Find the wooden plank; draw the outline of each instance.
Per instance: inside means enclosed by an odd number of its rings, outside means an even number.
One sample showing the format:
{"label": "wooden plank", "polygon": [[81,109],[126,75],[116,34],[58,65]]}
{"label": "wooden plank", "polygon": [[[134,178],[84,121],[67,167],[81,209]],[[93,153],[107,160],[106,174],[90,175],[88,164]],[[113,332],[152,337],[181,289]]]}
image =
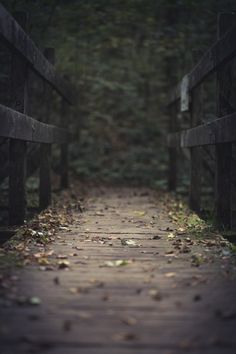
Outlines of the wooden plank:
{"label": "wooden plank", "polygon": [[68,137],[66,131],[53,125],[46,124],[38,121],[24,114],[4,106],[0,104],[0,115],[1,119],[0,136],[8,138],[38,143],[61,143],[66,142]]}
{"label": "wooden plank", "polygon": [[[135,346],[133,347],[129,345],[126,346],[122,345],[120,347],[116,346],[115,348],[111,345],[105,344],[100,346],[80,345],[78,344],[71,348],[70,344],[61,346],[54,343],[47,350],[47,354],[66,354],[85,354],[150,354],[156,354],[158,351],[158,354],[186,354],[186,349],[178,348],[182,345],[170,346],[158,346],[158,345],[143,347]],[[30,348],[30,344],[19,343],[11,343],[2,345],[3,354],[11,354],[15,353],[20,354],[26,354],[26,350]],[[191,354],[199,354],[200,351],[203,354],[222,354],[222,348],[205,348],[201,347],[201,349],[195,349],[191,350]],[[234,354],[234,348],[224,348],[223,354]]]}
{"label": "wooden plank", "polygon": [[[61,145],[60,164],[60,174],[61,178],[60,182],[61,186],[62,189],[67,188],[68,188],[69,184],[68,165],[68,142],[65,142],[65,143]],[[67,128],[69,124],[68,119],[66,121],[66,117],[68,117],[68,111],[66,110],[66,106],[64,101],[62,99],[61,104],[61,126],[65,129]]]}
{"label": "wooden plank", "polygon": [[[232,153],[232,142],[228,142],[216,146],[216,162],[215,185],[215,194],[216,216],[218,227],[223,228],[231,228],[231,175]],[[232,113],[232,108],[230,105],[230,99],[233,89],[232,85],[233,69],[232,63],[227,63],[217,71],[217,99],[218,103],[217,110],[218,117]],[[235,15],[229,14],[220,14],[218,18],[218,38],[220,38],[229,28],[234,21],[235,23]],[[236,135],[236,130],[234,130],[234,131]]]}
{"label": "wooden plank", "polygon": [[[201,207],[201,189],[202,167],[202,153],[200,147],[194,147],[190,149],[190,180],[189,201],[189,205],[194,211],[199,212]],[[201,98],[202,94],[201,86],[192,91],[191,102],[191,126],[193,127],[197,126],[200,122],[200,118],[202,115],[202,102]]]}
{"label": "wooden plank", "polygon": [[167,142],[168,146],[187,148],[195,147],[196,146],[213,145],[230,142],[236,142],[236,113],[234,113],[221,118],[219,118],[209,123],[198,126],[194,128],[188,129],[181,132],[173,133],[168,135]]}
{"label": "wooden plank", "polygon": [[[26,193],[25,189],[26,169],[26,154],[27,146],[25,141],[19,140],[10,140],[9,145],[9,225],[22,225],[24,222],[26,214]],[[10,89],[11,99],[11,107],[20,112],[25,113],[27,109],[28,93],[28,66],[25,60],[16,53],[13,53],[11,59]],[[19,22],[25,28],[28,24],[27,14],[22,12],[22,13],[15,14]]]}
{"label": "wooden plank", "polygon": [[[168,190],[170,191],[174,191],[176,190],[177,182],[177,157],[178,159],[176,146],[169,146],[168,149],[169,160],[168,165]],[[175,105],[173,105],[169,107],[169,131],[173,131],[172,132],[176,130],[177,122],[177,110]]]}
{"label": "wooden plank", "polygon": [[49,144],[41,144],[40,147],[40,173],[39,194],[39,206],[40,210],[42,210],[48,207],[51,203],[51,177],[50,173],[51,161],[51,145]]}
{"label": "wooden plank", "polygon": [[56,71],[52,64],[49,63],[49,62],[35,44],[25,32],[22,28],[7,11],[0,3],[0,35],[7,45],[21,55],[26,60],[30,67],[32,69],[44,79],[69,103],[73,103],[73,97],[72,91],[68,85],[68,83],[64,81]]}
{"label": "wooden plank", "polygon": [[[190,91],[197,86],[204,80],[213,72],[217,70],[220,66],[234,57],[236,53],[236,44],[235,40],[236,34],[236,25],[234,25],[231,30],[230,30],[223,36],[205,53],[197,64],[189,74],[189,91]],[[181,83],[179,83],[171,92],[169,95],[168,104],[169,105],[176,101],[180,99],[181,89]],[[232,22],[229,24],[232,25]]]}
{"label": "wooden plank", "polygon": [[200,212],[201,206],[201,197],[202,175],[202,160],[201,151],[199,151],[200,147],[193,147],[195,148],[191,148],[191,157],[190,178],[190,185],[189,198],[189,202],[190,208],[197,212]]}
{"label": "wooden plank", "polygon": [[[51,166],[51,144],[40,143],[40,169],[39,176],[40,174],[39,183],[39,206],[41,210],[47,208],[51,203],[51,172],[50,174]],[[55,52],[54,48],[46,48],[44,51],[45,56],[53,66],[55,63]],[[43,119],[45,123],[49,121],[50,111],[49,105],[47,105],[45,110]],[[51,94],[44,85],[44,99],[51,101],[52,97],[51,98]]]}

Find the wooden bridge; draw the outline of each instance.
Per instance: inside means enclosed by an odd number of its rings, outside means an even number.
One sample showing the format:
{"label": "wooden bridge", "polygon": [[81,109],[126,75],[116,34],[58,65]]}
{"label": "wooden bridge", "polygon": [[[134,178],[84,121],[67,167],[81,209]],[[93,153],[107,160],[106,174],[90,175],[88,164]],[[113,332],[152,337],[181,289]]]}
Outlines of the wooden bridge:
{"label": "wooden bridge", "polygon": [[[148,189],[87,186],[82,199],[81,188],[75,184],[72,191],[64,192],[63,205],[50,208],[21,229],[14,241],[8,243],[0,251],[0,354],[27,353],[71,354],[148,353],[173,354],[192,353],[233,354],[236,350],[235,330],[236,326],[235,285],[235,258],[231,246],[219,234],[208,229],[195,214],[191,214],[183,205],[167,193],[158,192]],[[0,5],[0,38],[10,51],[11,65],[11,101],[9,105],[0,105],[1,122],[0,136],[9,139],[9,226],[23,224],[27,212],[25,194],[27,142],[40,144],[40,158],[37,166],[40,171],[39,204],[41,210],[51,205],[50,154],[52,144],[59,144],[61,148],[60,167],[61,187],[68,187],[68,117],[65,113],[67,105],[74,101],[68,82],[61,78],[53,66],[53,51],[48,49],[44,56],[21,27],[27,27],[27,16],[18,13],[17,21]],[[177,183],[177,156],[180,148],[190,148],[191,177],[190,204],[195,211],[200,211],[201,182],[202,168],[209,163],[204,159],[203,146],[215,145],[214,165],[216,218],[220,227],[229,228],[234,224],[234,196],[232,192],[235,180],[234,169],[233,149],[236,138],[235,115],[225,103],[231,89],[226,73],[230,72],[230,61],[236,54],[235,36],[236,32],[235,24],[223,35],[230,21],[224,14],[219,21],[219,38],[190,73],[184,78],[171,95],[169,104],[171,133],[168,138],[169,152],[169,190],[175,190]],[[51,124],[45,115],[40,122],[27,114],[28,80],[30,70],[35,73],[55,90],[61,98],[61,118],[60,127]],[[217,86],[218,118],[208,123],[201,123],[200,98],[197,88],[213,71],[217,72]],[[182,116],[190,122],[191,128],[178,133],[181,117],[176,111],[180,99]],[[195,232],[189,216],[200,224],[200,232]],[[25,267],[17,268],[12,260],[16,258]],[[182,217],[183,226],[176,222],[178,211]],[[8,269],[4,268],[4,260],[8,263]],[[51,228],[46,225],[47,220]]]}

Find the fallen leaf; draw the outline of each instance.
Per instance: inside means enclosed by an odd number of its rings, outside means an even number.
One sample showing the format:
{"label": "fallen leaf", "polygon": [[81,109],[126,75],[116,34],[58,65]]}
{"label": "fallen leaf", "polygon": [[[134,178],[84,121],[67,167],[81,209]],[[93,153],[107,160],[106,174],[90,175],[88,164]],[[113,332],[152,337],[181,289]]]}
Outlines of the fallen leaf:
{"label": "fallen leaf", "polygon": [[73,294],[85,294],[89,293],[89,288],[87,287],[72,287],[68,290]]}
{"label": "fallen leaf", "polygon": [[63,260],[68,258],[68,256],[63,254],[59,254],[59,256],[58,254],[56,258],[58,259],[62,259]]}
{"label": "fallen leaf", "polygon": [[171,240],[175,238],[175,237],[174,233],[170,233],[166,236],[169,237],[167,238]]}
{"label": "fallen leaf", "polygon": [[77,311],[77,316],[81,319],[86,319],[84,320],[89,319],[93,316],[89,313],[84,311],[79,311],[78,313]]}
{"label": "fallen leaf", "polygon": [[204,261],[202,254],[193,254],[191,258],[191,262],[192,266],[199,267]]}
{"label": "fallen leaf", "polygon": [[59,285],[60,284],[60,280],[59,277],[54,277],[53,281],[55,285]]}
{"label": "fallen leaf", "polygon": [[79,288],[72,287],[70,288],[69,289],[70,293],[75,294],[77,294],[79,292],[78,289]]}
{"label": "fallen leaf", "polygon": [[32,297],[28,299],[28,303],[31,305],[37,306],[41,304],[41,299],[39,297],[35,296]]}
{"label": "fallen leaf", "polygon": [[174,251],[173,250],[169,250],[165,252],[168,256],[169,255],[174,254]]}
{"label": "fallen leaf", "polygon": [[116,341],[131,341],[137,339],[137,335],[133,333],[122,333],[120,334],[116,334],[112,336],[112,339]]}
{"label": "fallen leaf", "polygon": [[50,264],[47,258],[39,258],[38,261],[39,264],[43,266],[45,265],[49,265]]}
{"label": "fallen leaf", "polygon": [[125,325],[131,326],[135,325],[137,323],[137,319],[133,317],[125,317],[127,318],[123,318],[121,319],[122,323],[127,324]]}
{"label": "fallen leaf", "polygon": [[154,235],[152,239],[155,240],[160,240],[161,238],[161,236],[157,235],[155,235],[155,237]]}
{"label": "fallen leaf", "polygon": [[147,213],[144,211],[134,211],[134,214],[138,216],[143,216]]}
{"label": "fallen leaf", "polygon": [[41,258],[45,255],[44,254],[43,252],[39,252],[34,254],[33,253],[33,257],[37,259],[40,258]]}
{"label": "fallen leaf", "polygon": [[122,239],[121,242],[122,245],[129,246],[130,247],[137,246],[136,242],[134,240],[128,239]]}
{"label": "fallen leaf", "polygon": [[56,264],[58,264],[58,268],[60,269],[64,269],[69,268],[70,264],[70,262],[66,260],[61,260]]}
{"label": "fallen leaf", "polygon": [[45,265],[41,265],[39,268],[40,271],[50,271],[54,270],[54,266],[50,265],[44,266]]}
{"label": "fallen leaf", "polygon": [[165,273],[165,277],[169,278],[177,276],[176,275],[176,273],[174,272],[168,272],[170,273]]}
{"label": "fallen leaf", "polygon": [[182,235],[186,233],[186,230],[183,228],[181,227],[177,229],[177,233],[178,235]]}
{"label": "fallen leaf", "polygon": [[70,229],[68,227],[60,226],[59,225],[59,230],[69,231],[68,230]]}
{"label": "fallen leaf", "polygon": [[50,256],[54,254],[54,250],[50,250],[46,252],[45,251],[45,256]]}
{"label": "fallen leaf", "polygon": [[150,289],[149,292],[149,294],[153,300],[159,301],[162,300],[162,296],[159,290],[155,289]]}
{"label": "fallen leaf", "polygon": [[97,288],[103,288],[105,285],[105,283],[101,281],[99,281],[95,279],[89,281]]}
{"label": "fallen leaf", "polygon": [[135,339],[137,339],[137,335],[133,333],[127,333],[123,335],[123,339],[127,341],[137,340]]}
{"label": "fallen leaf", "polygon": [[124,260],[116,260],[114,261],[106,261],[103,266],[106,267],[118,267],[127,265],[131,262],[130,261]]}

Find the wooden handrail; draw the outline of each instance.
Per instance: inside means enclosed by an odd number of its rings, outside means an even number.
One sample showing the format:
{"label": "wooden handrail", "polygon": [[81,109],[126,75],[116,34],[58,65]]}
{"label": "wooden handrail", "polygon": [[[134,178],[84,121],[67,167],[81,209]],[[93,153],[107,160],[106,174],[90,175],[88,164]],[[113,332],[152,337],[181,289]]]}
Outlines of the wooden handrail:
{"label": "wooden handrail", "polygon": [[43,123],[36,120],[24,114],[9,108],[0,104],[0,117],[1,123],[0,136],[3,137],[37,143],[44,143],[49,144],[56,143],[61,144],[66,143],[68,134],[66,130],[57,127],[53,125]]}
{"label": "wooden handrail", "polygon": [[[234,25],[228,32],[217,41],[212,46],[201,58],[197,64],[189,74],[187,74],[189,79],[189,84],[188,88],[190,92],[192,90],[196,87],[202,82],[211,74],[215,71],[222,65],[231,60],[236,54],[236,40],[235,42],[236,34],[236,25]],[[170,93],[168,97],[167,105],[171,105],[176,101],[180,99],[181,95],[181,82],[179,82]]]}
{"label": "wooden handrail", "polygon": [[224,143],[235,142],[236,140],[236,113],[220,118],[206,124],[200,125],[196,127],[182,131],[173,133],[168,135],[168,147],[177,147],[188,148],[200,146],[220,144]]}
{"label": "wooden handrail", "polygon": [[[172,91],[168,98],[169,123],[170,133],[167,140],[169,155],[168,186],[170,190],[175,190],[177,185],[178,158],[178,148],[190,148],[190,176],[189,203],[192,209],[198,212],[201,210],[201,190],[202,168],[204,161],[202,153],[202,146],[214,145],[215,162],[214,167],[214,190],[215,216],[218,226],[222,228],[232,228],[233,200],[232,185],[234,184],[235,168],[233,161],[233,157],[234,151],[232,143],[236,142],[236,113],[230,102],[233,90],[232,77],[233,79],[233,68],[232,59],[236,57],[236,15],[233,13],[223,13],[218,16],[217,37],[218,39],[212,47],[206,51],[197,64],[190,73],[184,76],[182,80]],[[200,84],[214,71],[216,74],[216,119],[206,124],[202,124],[202,96]],[[179,127],[176,126],[177,116],[181,107],[181,112],[188,112],[190,129],[181,131],[181,123],[179,119]],[[178,108],[178,99],[181,99],[181,104]]]}
{"label": "wooden handrail", "polygon": [[[37,47],[24,30],[28,27],[28,18],[27,14],[21,12],[15,13],[16,21],[6,10],[0,3],[0,40],[10,49],[11,54],[9,82],[11,83],[10,92],[10,102],[7,103],[10,107],[0,104],[0,137],[4,137],[9,139],[9,162],[8,166],[9,184],[9,221],[10,225],[18,225],[23,224],[26,217],[26,184],[27,142],[38,143],[40,152],[38,161],[39,175],[39,206],[41,210],[51,204],[51,144],[60,144],[60,150],[63,151],[63,164],[60,169],[61,181],[61,186],[64,188],[68,186],[68,144],[69,142],[67,128],[69,123],[65,119],[65,111],[68,104],[73,104],[73,98],[72,91],[68,84],[57,72],[54,67],[54,49],[46,50],[44,55]],[[44,112],[44,117],[39,121],[27,115],[28,111],[29,85],[29,71],[32,70],[55,90],[61,97],[61,103],[64,108],[61,129],[49,123],[49,106]],[[46,95],[49,101],[51,91]],[[45,84],[43,89],[46,90]]]}

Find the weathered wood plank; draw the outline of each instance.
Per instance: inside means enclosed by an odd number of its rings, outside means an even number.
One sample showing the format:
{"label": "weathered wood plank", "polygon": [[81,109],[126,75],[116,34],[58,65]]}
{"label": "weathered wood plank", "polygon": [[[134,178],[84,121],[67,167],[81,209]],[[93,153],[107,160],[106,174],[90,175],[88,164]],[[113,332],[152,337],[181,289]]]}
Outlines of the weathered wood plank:
{"label": "weathered wood plank", "polygon": [[[176,146],[169,146],[168,149],[168,155],[169,159],[168,166],[168,190],[171,191],[175,191],[177,186],[177,174],[178,160],[177,162],[178,156]],[[172,105],[169,109],[169,131],[172,132],[176,130],[177,128],[177,110],[175,105]]]}
{"label": "weathered wood plank", "polygon": [[[61,145],[60,158],[60,174],[61,178],[60,182],[61,186],[62,189],[67,188],[68,188],[69,184],[69,176],[68,172],[69,172],[68,168],[69,170],[68,162],[69,164],[68,157],[68,142],[65,142],[65,143]],[[62,99],[61,104],[61,126],[65,129],[67,129],[69,124],[68,109],[66,109],[66,106],[64,101]]]}
{"label": "weathered wood plank", "polygon": [[[20,225],[24,223],[26,212],[26,193],[25,189],[26,169],[26,156],[27,146],[25,141],[19,140],[10,140],[9,145],[9,225]],[[11,99],[11,107],[22,113],[26,113],[28,100],[28,66],[25,60],[14,52],[13,51],[11,59],[10,87]],[[28,26],[28,17],[26,13],[17,13],[16,16],[20,24],[25,28]]]}
{"label": "weathered wood plank", "polygon": [[73,103],[73,96],[72,91],[66,82],[62,79],[53,66],[45,57],[30,38],[21,27],[0,3],[0,35],[5,41],[7,45],[8,45],[18,53],[26,60],[30,67],[32,69],[36,72],[52,86],[62,97],[68,101],[68,103]]}
{"label": "weathered wood plank", "polygon": [[[234,25],[231,30],[230,30],[223,36],[205,53],[197,64],[189,74],[189,91],[190,91],[197,86],[212,73],[218,69],[222,65],[234,57],[236,53],[236,44],[235,40],[236,34],[236,25]],[[169,96],[168,104],[171,104],[176,101],[180,99],[180,93],[181,83],[179,83],[172,91]]]}
{"label": "weathered wood plank", "polygon": [[[232,146],[231,142],[216,145],[215,149],[216,153],[215,193],[216,220],[220,228],[231,228],[231,175],[232,153]],[[233,89],[232,83],[233,69],[232,63],[227,63],[217,71],[217,113],[218,117],[232,113],[233,110],[230,104],[230,99]],[[235,15],[223,13],[218,16],[218,38],[222,37],[236,19]]]}
{"label": "weathered wood plank", "polygon": [[39,178],[40,182],[39,187],[39,206],[40,210],[42,210],[48,207],[51,203],[51,178],[50,174],[51,160],[51,145],[49,144],[41,144],[40,147],[40,170],[39,174],[40,174]]}
{"label": "weathered wood plank", "polygon": [[[199,212],[201,207],[201,190],[202,168],[202,156],[201,147],[194,147],[190,149],[190,180],[189,201],[189,205],[194,211]],[[191,108],[190,112],[191,118],[191,127],[195,127],[201,123],[200,117],[202,116],[202,93],[201,86],[192,91],[191,102]]]}
{"label": "weathered wood plank", "polygon": [[0,115],[1,119],[0,136],[8,138],[38,143],[62,143],[67,141],[67,132],[64,130],[51,125],[40,122],[24,114],[7,107],[0,105]]}
{"label": "weathered wood plank", "polygon": [[[186,349],[182,349],[177,346],[155,346],[147,348],[141,347],[137,345],[133,349],[130,345],[124,346],[125,345],[118,346],[113,350],[110,345],[95,346],[93,347],[89,346],[89,347],[81,345],[82,346],[71,347],[70,345],[61,347],[57,345],[52,345],[50,349],[47,349],[47,354],[64,354],[66,349],[66,354],[78,354],[78,350],[80,354],[112,354],[113,352],[116,354],[156,354],[158,350],[158,354],[186,354]],[[17,354],[25,354],[26,350],[30,350],[31,347],[30,344],[20,344],[14,343],[10,344],[11,348],[7,347],[7,345],[3,345],[2,349],[4,354],[13,354],[17,352]],[[201,353],[206,354],[222,354],[222,348],[200,348]],[[234,354],[233,349],[228,348],[224,349],[223,354]],[[190,354],[199,354],[199,349],[192,349]]]}
{"label": "weathered wood plank", "polygon": [[221,118],[219,118],[209,123],[198,126],[194,128],[185,130],[180,132],[169,134],[167,140],[168,146],[178,146],[184,148],[184,147],[188,148],[198,146],[210,145],[214,145],[223,143],[234,142],[236,141],[236,113],[234,113]]}
{"label": "weathered wood plank", "polygon": [[[40,169],[39,176],[40,174],[39,183],[39,206],[41,210],[47,208],[51,203],[51,149],[51,145],[47,144],[41,143],[40,148]],[[54,48],[46,48],[44,51],[45,56],[53,66],[55,63],[55,52]],[[43,115],[42,120],[47,123],[49,121],[50,113],[50,106],[46,105],[44,112],[43,110]],[[52,98],[51,92],[47,89],[44,84],[44,99],[50,102]]]}

